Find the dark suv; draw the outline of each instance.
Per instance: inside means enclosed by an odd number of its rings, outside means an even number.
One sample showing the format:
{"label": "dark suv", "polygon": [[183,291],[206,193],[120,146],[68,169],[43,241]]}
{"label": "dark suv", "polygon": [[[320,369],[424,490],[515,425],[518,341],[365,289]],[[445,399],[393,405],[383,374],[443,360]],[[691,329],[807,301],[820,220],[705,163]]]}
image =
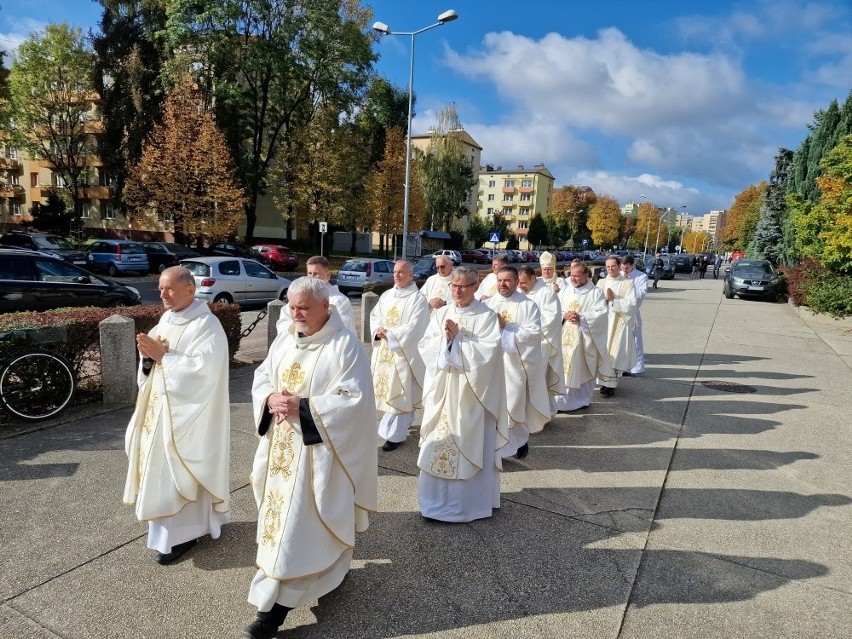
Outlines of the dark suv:
{"label": "dark suv", "polygon": [[64,307],[98,306],[105,307],[136,305],[140,303],[140,294],[136,289],[98,277],[83,269],[56,258],[32,251],[0,248],[0,313],[23,311],[44,311]]}
{"label": "dark suv", "polygon": [[37,251],[77,265],[86,266],[86,252],[74,248],[72,244],[65,238],[55,234],[45,233],[33,233],[18,231],[10,231],[0,237],[0,243],[2,247],[22,249]]}

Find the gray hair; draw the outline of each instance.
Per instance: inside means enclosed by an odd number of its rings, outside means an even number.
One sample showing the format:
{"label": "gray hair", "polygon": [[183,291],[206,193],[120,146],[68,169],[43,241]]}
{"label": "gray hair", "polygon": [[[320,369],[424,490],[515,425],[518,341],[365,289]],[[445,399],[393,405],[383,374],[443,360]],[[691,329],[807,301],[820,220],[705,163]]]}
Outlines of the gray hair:
{"label": "gray hair", "polygon": [[327,283],[321,279],[303,276],[293,281],[288,289],[288,297],[297,294],[308,294],[312,296],[315,301],[329,300],[329,287]]}
{"label": "gray hair", "polygon": [[467,285],[479,281],[479,272],[474,268],[467,266],[458,266],[453,269],[451,277],[452,281],[455,281],[459,279],[463,279]]}
{"label": "gray hair", "polygon": [[396,260],[395,265],[404,265],[407,269],[409,271],[413,272],[413,267],[412,263],[408,259],[402,258]]}
{"label": "gray hair", "polygon": [[172,278],[175,283],[191,286],[194,289],[196,285],[194,277],[191,271],[187,268],[183,266],[172,266],[163,270],[162,275]]}
{"label": "gray hair", "polygon": [[495,255],[492,259],[492,264],[494,261],[498,261],[501,263],[505,265],[509,265],[509,260],[508,256],[504,253],[502,253]]}

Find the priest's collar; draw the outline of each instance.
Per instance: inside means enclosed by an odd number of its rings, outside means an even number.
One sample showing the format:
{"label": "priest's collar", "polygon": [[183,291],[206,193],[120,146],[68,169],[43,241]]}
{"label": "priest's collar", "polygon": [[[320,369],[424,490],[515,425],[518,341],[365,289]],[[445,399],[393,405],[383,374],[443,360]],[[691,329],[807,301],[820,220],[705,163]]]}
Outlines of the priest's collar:
{"label": "priest's collar", "polygon": [[186,307],[178,311],[170,310],[166,311],[163,316],[165,320],[168,324],[178,325],[187,323],[202,314],[207,307],[206,303],[194,298],[191,303]]}

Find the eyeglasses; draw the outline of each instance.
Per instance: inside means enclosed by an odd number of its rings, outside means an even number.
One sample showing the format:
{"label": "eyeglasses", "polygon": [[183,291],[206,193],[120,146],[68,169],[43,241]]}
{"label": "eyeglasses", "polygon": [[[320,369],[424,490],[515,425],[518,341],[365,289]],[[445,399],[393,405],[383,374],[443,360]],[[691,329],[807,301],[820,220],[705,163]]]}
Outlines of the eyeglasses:
{"label": "eyeglasses", "polygon": [[437,267],[439,269],[447,268],[451,268],[451,265],[447,264],[438,264]]}
{"label": "eyeglasses", "polygon": [[450,288],[458,290],[463,290],[469,287],[477,285],[475,284],[477,283],[472,283],[470,284],[466,284],[462,285],[458,284],[450,284]]}

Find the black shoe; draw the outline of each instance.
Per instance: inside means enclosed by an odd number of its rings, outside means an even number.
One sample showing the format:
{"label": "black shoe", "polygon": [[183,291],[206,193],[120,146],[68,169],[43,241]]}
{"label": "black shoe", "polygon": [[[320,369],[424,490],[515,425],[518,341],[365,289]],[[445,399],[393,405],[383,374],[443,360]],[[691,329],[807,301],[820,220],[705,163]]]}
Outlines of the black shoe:
{"label": "black shoe", "polygon": [[382,450],[387,451],[392,451],[396,449],[400,446],[402,442],[392,442],[388,440],[382,445]]}
{"label": "black shoe", "polygon": [[529,448],[528,443],[526,443],[518,448],[518,449],[514,456],[517,459],[523,459],[527,457],[529,452]]}
{"label": "black shoe", "polygon": [[171,563],[177,560],[189,551],[193,547],[197,544],[198,540],[196,538],[172,547],[171,552],[167,553],[158,553],[156,560],[158,564],[165,565]]}
{"label": "black shoe", "polygon": [[613,396],[615,393],[615,389],[610,387],[603,386],[600,390],[600,393],[605,396]]}
{"label": "black shoe", "polygon": [[256,620],[244,629],[242,636],[246,639],[274,639],[278,633],[279,628],[283,623],[290,608],[288,608],[276,603],[270,611],[266,612],[262,612],[258,611]]}
{"label": "black shoe", "polygon": [[622,377],[629,377],[633,375],[631,372],[627,371],[626,371],[622,373]]}

